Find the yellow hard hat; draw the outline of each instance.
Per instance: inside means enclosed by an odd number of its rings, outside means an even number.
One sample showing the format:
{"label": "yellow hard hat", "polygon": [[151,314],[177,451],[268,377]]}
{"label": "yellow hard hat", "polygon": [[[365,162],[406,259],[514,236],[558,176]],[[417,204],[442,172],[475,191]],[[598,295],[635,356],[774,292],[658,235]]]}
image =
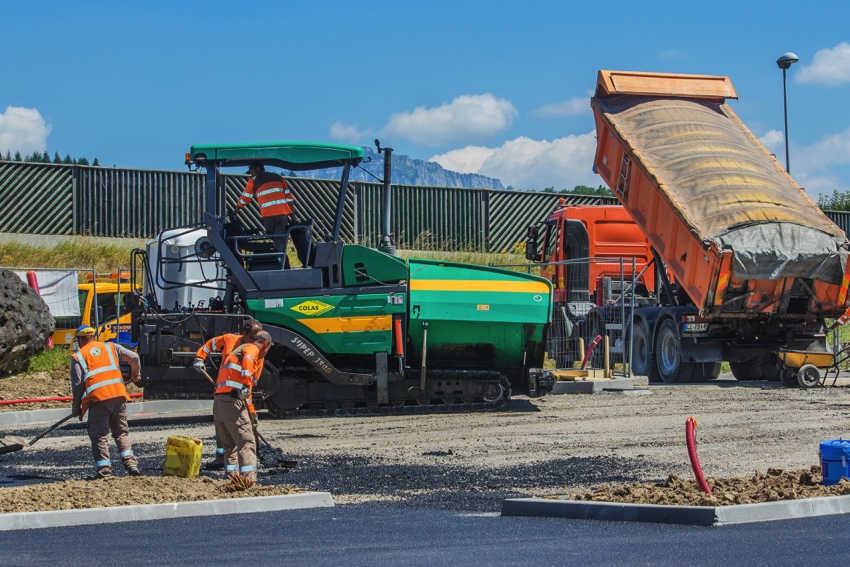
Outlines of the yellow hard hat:
{"label": "yellow hard hat", "polygon": [[75,337],[90,336],[94,336],[96,333],[95,329],[89,326],[83,325],[76,330]]}

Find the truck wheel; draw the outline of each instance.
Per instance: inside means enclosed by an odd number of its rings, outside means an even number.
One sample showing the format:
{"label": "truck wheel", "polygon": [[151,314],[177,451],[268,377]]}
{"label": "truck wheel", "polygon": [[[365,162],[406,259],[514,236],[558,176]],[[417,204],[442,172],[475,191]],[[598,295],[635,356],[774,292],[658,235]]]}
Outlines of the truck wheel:
{"label": "truck wheel", "polygon": [[742,361],[729,362],[731,371],[735,378],[740,381],[749,380],[758,380],[762,379],[762,358],[753,358]]}
{"label": "truck wheel", "polygon": [[632,370],[634,375],[648,377],[649,382],[658,382],[660,378],[654,355],[651,334],[645,321],[641,320],[634,324],[634,336],[632,348]]}
{"label": "truck wheel", "polygon": [[776,382],[780,381],[781,377],[781,370],[784,365],[775,353],[769,353],[766,358],[762,359],[762,365],[761,369],[763,378],[767,381]]}
{"label": "truck wheel", "polygon": [[656,344],[656,361],[661,380],[666,383],[685,383],[691,381],[696,367],[696,363],[681,363],[681,352],[680,339],[676,325],[673,320],[668,318],[661,323]]}

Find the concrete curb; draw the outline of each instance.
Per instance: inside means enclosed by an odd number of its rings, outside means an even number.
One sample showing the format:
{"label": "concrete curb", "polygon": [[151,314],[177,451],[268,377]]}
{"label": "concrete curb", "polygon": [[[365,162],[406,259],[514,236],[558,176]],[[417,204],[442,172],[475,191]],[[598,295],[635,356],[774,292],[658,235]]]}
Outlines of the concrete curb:
{"label": "concrete curb", "polygon": [[[159,401],[132,402],[127,404],[127,412],[128,418],[134,418],[186,411],[212,411],[212,400],[164,400]],[[70,402],[68,408],[24,411],[16,412],[0,412],[0,427],[17,426],[57,421],[70,413]]]}
{"label": "concrete curb", "polygon": [[646,386],[648,382],[644,377],[636,377],[634,378],[623,378],[591,380],[560,381],[556,382],[551,393],[554,394],[593,394],[602,392],[606,390],[629,390],[633,389],[637,386]]}
{"label": "concrete curb", "polygon": [[609,502],[570,501],[563,497],[559,499],[526,498],[522,499],[507,499],[503,502],[501,516],[553,517],[610,521],[648,522],[708,526],[713,526],[770,521],[850,513],[850,496],[827,497],[716,507],[628,504]]}
{"label": "concrete curb", "polygon": [[332,496],[327,492],[308,492],[299,494],[199,501],[100,508],[0,514],[0,531],[48,528],[136,521],[144,521],[201,516],[251,513],[326,507],[334,507]]}

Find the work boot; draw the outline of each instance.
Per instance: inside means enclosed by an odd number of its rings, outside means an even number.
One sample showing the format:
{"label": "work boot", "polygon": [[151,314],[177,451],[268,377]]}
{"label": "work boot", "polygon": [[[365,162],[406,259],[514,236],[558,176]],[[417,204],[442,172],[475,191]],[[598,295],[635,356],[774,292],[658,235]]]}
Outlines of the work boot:
{"label": "work boot", "polygon": [[100,480],[105,479],[112,478],[112,473],[110,468],[104,468],[96,471],[96,473],[91,477],[89,477],[85,480]]}
{"label": "work boot", "polygon": [[136,477],[141,476],[141,473],[138,467],[134,466],[130,466],[126,468],[129,475],[129,476]]}
{"label": "work boot", "polygon": [[202,468],[207,471],[214,471],[223,470],[225,466],[225,461],[216,459],[207,463]]}

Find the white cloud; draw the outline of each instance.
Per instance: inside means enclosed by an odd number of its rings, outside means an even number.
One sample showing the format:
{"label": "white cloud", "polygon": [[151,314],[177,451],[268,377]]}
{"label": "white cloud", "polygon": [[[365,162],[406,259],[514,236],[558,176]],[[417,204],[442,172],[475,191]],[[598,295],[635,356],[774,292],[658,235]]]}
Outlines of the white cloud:
{"label": "white cloud", "polygon": [[557,103],[544,105],[536,109],[531,113],[535,116],[546,117],[560,117],[573,116],[585,114],[589,114],[591,110],[588,97],[576,97]]}
{"label": "white cloud", "polygon": [[454,99],[451,103],[432,108],[417,107],[411,112],[393,114],[381,134],[389,138],[403,138],[424,146],[437,146],[471,139],[480,139],[495,134],[507,128],[518,114],[517,110],[509,100],[497,98],[489,92],[481,95],[463,95]]}
{"label": "white cloud", "polygon": [[558,190],[571,189],[578,185],[598,186],[603,180],[591,171],[596,145],[594,132],[576,136],[572,135],[551,141],[537,140],[521,137],[505,142],[501,147],[491,148],[471,146],[429,158],[448,169],[465,173],[477,173],[500,179],[504,185],[526,190],[553,187]]}
{"label": "white cloud", "polygon": [[836,190],[841,192],[850,190],[850,185],[847,180],[847,172],[850,165],[850,127],[842,133],[826,135],[816,143],[805,147],[792,146],[790,151],[791,159],[791,172],[798,184],[806,189],[807,193],[816,200],[821,193],[830,195]]}
{"label": "white cloud", "polygon": [[850,82],[850,44],[843,42],[834,47],[820,50],[815,54],[811,65],[801,67],[794,77],[795,82],[802,83],[821,84],[832,86]]}
{"label": "white cloud", "polygon": [[774,152],[783,149],[784,137],[783,132],[775,130],[770,130],[762,136],[758,138],[760,142],[772,152]]}
{"label": "white cloud", "polygon": [[821,171],[832,166],[850,164],[850,127],[842,133],[827,135],[815,144],[801,148],[792,148],[791,154],[792,160],[799,163],[801,169],[808,172]]}
{"label": "white cloud", "polygon": [[46,123],[37,109],[8,106],[4,113],[0,114],[0,150],[4,154],[8,151],[14,153],[19,150],[24,155],[37,151],[44,151],[47,147],[46,140],[51,131],[52,126]]}
{"label": "white cloud", "polygon": [[331,124],[330,135],[333,139],[350,144],[363,144],[363,140],[371,136],[372,131],[368,129],[364,130],[359,130],[355,125],[348,125],[338,122]]}

